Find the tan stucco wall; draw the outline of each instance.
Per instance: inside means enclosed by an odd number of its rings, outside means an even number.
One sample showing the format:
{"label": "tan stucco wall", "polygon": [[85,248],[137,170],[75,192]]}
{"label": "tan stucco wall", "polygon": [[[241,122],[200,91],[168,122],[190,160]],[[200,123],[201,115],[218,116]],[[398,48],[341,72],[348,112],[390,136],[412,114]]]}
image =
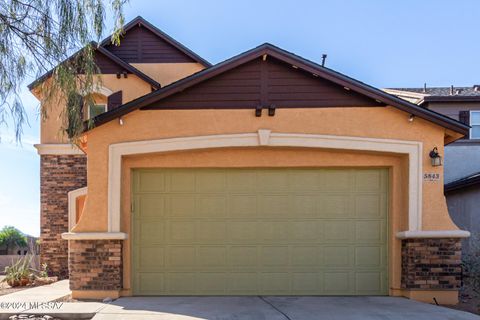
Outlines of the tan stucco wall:
{"label": "tan stucco wall", "polygon": [[[61,130],[63,123],[63,118],[62,113],[65,107],[65,102],[60,96],[59,98],[50,100],[46,103],[41,101],[41,108],[46,111],[47,118],[41,121],[40,132],[40,141],[42,144],[53,143],[67,143],[67,138]],[[122,96],[123,103],[125,103],[141,96],[151,92],[151,86],[143,80],[132,74],[128,74],[128,78],[123,78],[118,79],[115,75],[101,75],[101,85],[106,88],[111,90],[112,92],[123,91]],[[99,102],[105,102],[106,104],[106,98],[103,98],[102,101],[99,98]],[[41,93],[37,93],[36,96],[41,99]]]}
{"label": "tan stucco wall", "polygon": [[206,67],[198,63],[132,63],[132,67],[133,66],[147,75],[161,84],[162,87],[202,70]]}
{"label": "tan stucco wall", "polygon": [[[449,217],[443,192],[443,167],[431,167],[428,152],[436,145],[442,155],[445,129],[426,121],[417,118],[412,122],[408,121],[409,115],[391,107],[381,108],[365,108],[277,109],[275,117],[254,117],[254,110],[176,110],[135,111],[123,117],[124,125],[120,126],[117,120],[88,131],[88,197],[83,214],[73,232],[107,231],[108,175],[108,148],[110,144],[131,141],[218,134],[251,133],[261,129],[268,129],[274,132],[339,135],[419,141],[423,143],[423,172],[441,173],[440,181],[423,183],[423,230],[457,230]],[[400,242],[395,236],[396,232],[407,230],[408,184],[408,162],[406,156],[368,152],[344,152],[323,149],[269,148],[256,147],[241,149],[228,148],[124,157],[122,164],[122,231],[130,234],[130,172],[132,168],[147,167],[293,167],[297,166],[320,167],[390,167],[390,220],[389,249],[390,288],[398,291],[400,287],[401,261]],[[124,250],[124,294],[130,294],[130,241],[126,240]]]}

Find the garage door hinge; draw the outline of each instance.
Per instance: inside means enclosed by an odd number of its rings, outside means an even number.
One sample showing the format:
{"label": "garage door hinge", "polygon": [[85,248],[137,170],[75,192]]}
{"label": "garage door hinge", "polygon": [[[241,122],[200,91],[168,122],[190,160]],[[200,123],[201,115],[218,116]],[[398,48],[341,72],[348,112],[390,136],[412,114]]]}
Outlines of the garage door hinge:
{"label": "garage door hinge", "polygon": [[131,212],[134,212],[134,208],[135,208],[133,199],[131,202]]}

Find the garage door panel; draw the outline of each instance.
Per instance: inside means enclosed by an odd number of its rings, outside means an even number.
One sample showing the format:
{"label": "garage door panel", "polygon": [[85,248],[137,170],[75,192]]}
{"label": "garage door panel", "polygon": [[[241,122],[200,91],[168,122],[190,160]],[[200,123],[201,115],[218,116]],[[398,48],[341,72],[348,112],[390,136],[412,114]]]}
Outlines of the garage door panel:
{"label": "garage door panel", "polygon": [[167,249],[168,254],[167,263],[166,269],[173,270],[177,268],[186,268],[190,269],[196,267],[196,260],[195,258],[196,254],[196,250],[195,246],[168,246]]}
{"label": "garage door panel", "polygon": [[317,194],[317,199],[318,217],[323,218],[348,218],[350,214],[351,200],[351,196],[348,194],[323,194],[319,196]]}
{"label": "garage door panel", "polygon": [[197,251],[197,266],[202,269],[207,268],[226,269],[227,265],[227,248],[223,246],[200,246]]}
{"label": "garage door panel", "polygon": [[165,275],[166,293],[173,295],[182,295],[195,294],[196,290],[195,282],[195,278],[196,274],[195,273],[179,272],[172,272],[170,273],[166,273]]}
{"label": "garage door panel", "polygon": [[276,272],[272,273],[261,273],[260,278],[261,290],[267,294],[287,294],[291,291],[291,287],[290,274],[285,272]]}
{"label": "garage door panel", "polygon": [[196,205],[195,207],[196,195],[194,194],[175,194],[167,196],[167,216],[174,218],[195,218],[196,214]]}
{"label": "garage door panel", "polygon": [[319,261],[321,253],[320,254],[321,249],[317,246],[292,246],[291,257],[291,265],[299,267],[314,267],[319,265]]}
{"label": "garage door panel", "polygon": [[330,192],[349,192],[352,188],[353,179],[352,178],[351,170],[337,169],[339,170],[333,169],[328,169],[319,171],[319,186],[321,191]]}
{"label": "garage door panel", "polygon": [[382,246],[378,245],[379,246],[359,246],[355,247],[355,267],[374,267],[381,268],[383,262],[382,256],[383,250]]}
{"label": "garage door panel", "polygon": [[293,194],[290,199],[290,212],[295,212],[296,217],[301,218],[312,218],[317,217],[319,208],[322,205],[318,198],[318,194]]}
{"label": "garage door panel", "polygon": [[165,191],[165,173],[156,171],[147,170],[139,173],[138,178],[136,181],[138,185],[137,189],[141,192],[161,192]]}
{"label": "garage door panel", "polygon": [[288,266],[290,254],[289,253],[289,246],[264,246],[261,248],[260,265],[264,267],[284,267]]}
{"label": "garage door panel", "polygon": [[260,236],[265,242],[270,242],[272,243],[289,241],[290,225],[290,221],[264,221],[259,223],[261,224],[260,231],[261,229]]}
{"label": "garage door panel", "polygon": [[357,294],[368,295],[374,294],[377,292],[384,290],[384,286],[385,286],[383,278],[384,278],[384,274],[381,272],[377,272],[368,271],[364,272],[355,272],[355,291]]}
{"label": "garage door panel", "polygon": [[330,295],[345,294],[353,294],[352,285],[352,277],[351,272],[347,271],[339,272],[332,271],[334,272],[324,272],[323,275],[324,291],[323,289],[324,294]]}
{"label": "garage door panel", "polygon": [[224,170],[214,171],[211,170],[207,172],[197,172],[195,178],[196,185],[195,191],[199,193],[214,193],[223,192],[226,187],[226,178]]}
{"label": "garage door panel", "polygon": [[260,292],[259,283],[259,274],[256,272],[234,272],[229,275],[228,286],[228,292],[239,295],[250,294],[256,295]]}
{"label": "garage door panel", "polygon": [[200,217],[211,218],[225,218],[227,215],[227,196],[218,196],[202,195],[197,197],[196,202],[196,208]]}
{"label": "garage door panel", "polygon": [[136,198],[136,202],[139,206],[139,212],[141,215],[142,220],[151,219],[156,220],[163,219],[165,215],[166,208],[165,197],[159,196],[156,194],[145,194]]}
{"label": "garage door panel", "polygon": [[289,194],[264,194],[260,197],[258,197],[258,203],[257,214],[261,216],[268,218],[282,217],[289,216],[290,212],[289,204],[290,200]]}
{"label": "garage door panel", "polygon": [[205,272],[196,274],[196,288],[202,288],[202,292],[205,294],[214,295],[224,295],[227,291],[229,274],[225,273],[217,273]]}
{"label": "garage door panel", "polygon": [[188,220],[171,220],[166,222],[167,228],[166,226],[167,231],[166,236],[166,242],[170,244],[176,244],[191,243],[195,241],[195,234],[196,222]]}
{"label": "garage door panel", "polygon": [[385,189],[385,180],[383,176],[386,172],[379,170],[359,170],[355,172],[355,191],[360,192],[370,191],[371,192],[378,192]]}
{"label": "garage door panel", "polygon": [[383,199],[382,200],[382,195],[378,194],[359,194],[355,196],[355,216],[359,218],[380,218],[384,215],[384,211],[381,204]]}
{"label": "garage door panel", "polygon": [[255,221],[230,221],[227,227],[229,240],[233,243],[250,243],[257,244],[259,231],[260,225]]}
{"label": "garage door panel", "polygon": [[258,256],[259,246],[231,246],[228,251],[228,264],[230,268],[234,269],[243,269],[247,268],[256,269],[258,264]]}
{"label": "garage door panel", "polygon": [[315,272],[305,272],[301,273],[294,273],[292,276],[292,292],[296,294],[306,295],[313,294],[317,293],[319,288],[321,287],[319,273]]}
{"label": "garage door panel", "polygon": [[387,249],[387,170],[327,169],[156,169],[134,170],[132,198],[135,202],[132,218],[133,292],[140,295],[288,295],[292,294],[317,295],[382,295],[388,292],[387,264],[388,260]]}
{"label": "garage door panel", "polygon": [[257,187],[257,176],[256,172],[252,172],[251,170],[239,169],[237,170],[227,170],[226,177],[227,191],[237,193],[242,193],[251,194],[255,192]]}
{"label": "garage door panel", "polygon": [[227,213],[230,219],[238,219],[256,217],[257,215],[257,196],[250,194],[235,194],[228,196],[227,209]]}
{"label": "garage door panel", "polygon": [[324,241],[332,243],[333,242],[353,242],[353,223],[351,220],[341,219],[336,220],[323,220],[319,223],[323,226]]}
{"label": "garage door panel", "polygon": [[197,222],[196,227],[196,241],[199,243],[227,243],[227,224],[225,221],[209,220],[202,220]]}
{"label": "garage door panel", "polygon": [[324,246],[322,252],[323,250],[323,265],[327,267],[342,268],[347,268],[351,267],[352,261],[351,250],[351,246]]}
{"label": "garage door panel", "polygon": [[138,269],[145,272],[154,272],[161,269],[165,268],[165,251],[164,247],[156,246],[152,246],[150,247],[142,247],[137,249],[139,254],[138,265]]}
{"label": "garage door panel", "polygon": [[273,192],[278,191],[280,192],[289,190],[289,185],[288,172],[284,172],[276,170],[263,170],[257,172],[257,190],[261,192]]}
{"label": "garage door panel", "polygon": [[381,220],[366,220],[362,221],[354,221],[355,227],[355,240],[364,243],[382,243],[384,240],[384,231],[383,225]]}
{"label": "garage door panel", "polygon": [[151,221],[147,220],[145,221],[141,220],[143,221],[138,222],[137,233],[135,239],[142,243],[147,244],[160,244],[164,243],[165,239],[165,223],[158,221]]}

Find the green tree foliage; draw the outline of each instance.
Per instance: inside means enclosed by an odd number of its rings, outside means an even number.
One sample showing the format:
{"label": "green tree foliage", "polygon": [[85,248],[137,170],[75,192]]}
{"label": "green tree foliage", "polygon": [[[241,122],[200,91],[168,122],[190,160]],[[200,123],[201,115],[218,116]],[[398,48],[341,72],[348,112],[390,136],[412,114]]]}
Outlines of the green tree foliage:
{"label": "green tree foliage", "polygon": [[[122,26],[124,22],[122,10],[126,0],[0,0],[0,127],[12,122],[18,142],[21,138],[22,128],[27,122],[25,110],[19,95],[20,89],[25,85],[24,79],[35,78],[53,69],[50,80],[39,83],[44,101],[58,97],[65,97],[63,105],[68,105],[63,113],[64,129],[72,139],[78,135],[82,128],[83,122],[78,119],[83,106],[72,102],[67,103],[75,94],[82,93],[86,98],[99,84],[98,69],[94,61],[95,44],[91,41],[97,41],[102,37],[105,27],[105,16],[107,11],[112,14],[114,23],[112,41],[118,46]],[[41,108],[42,117],[48,117],[48,110]],[[88,99],[82,103],[94,103]],[[74,99],[77,103],[80,99]]]}
{"label": "green tree foliage", "polygon": [[19,247],[23,248],[27,246],[27,239],[25,235],[20,231],[19,230],[12,226],[6,226],[1,230],[0,231],[0,246],[5,246],[8,255],[9,249],[15,247]]}

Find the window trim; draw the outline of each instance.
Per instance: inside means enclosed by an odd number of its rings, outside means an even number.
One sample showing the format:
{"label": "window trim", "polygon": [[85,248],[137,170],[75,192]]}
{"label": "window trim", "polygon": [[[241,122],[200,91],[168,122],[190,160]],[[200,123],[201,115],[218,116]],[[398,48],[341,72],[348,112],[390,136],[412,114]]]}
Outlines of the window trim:
{"label": "window trim", "polygon": [[[107,104],[105,103],[95,103],[94,106],[103,106],[104,108],[104,112],[101,113],[103,113],[107,112]],[[90,108],[92,106],[88,106],[87,111],[87,115],[88,119],[91,119],[91,115]]]}
{"label": "window trim", "polygon": [[473,124],[473,120],[472,113],[476,113],[480,114],[480,110],[469,110],[469,123],[470,127],[469,132],[469,139],[472,140],[480,140],[480,136],[473,137],[473,126],[480,126],[480,122],[477,124]]}

